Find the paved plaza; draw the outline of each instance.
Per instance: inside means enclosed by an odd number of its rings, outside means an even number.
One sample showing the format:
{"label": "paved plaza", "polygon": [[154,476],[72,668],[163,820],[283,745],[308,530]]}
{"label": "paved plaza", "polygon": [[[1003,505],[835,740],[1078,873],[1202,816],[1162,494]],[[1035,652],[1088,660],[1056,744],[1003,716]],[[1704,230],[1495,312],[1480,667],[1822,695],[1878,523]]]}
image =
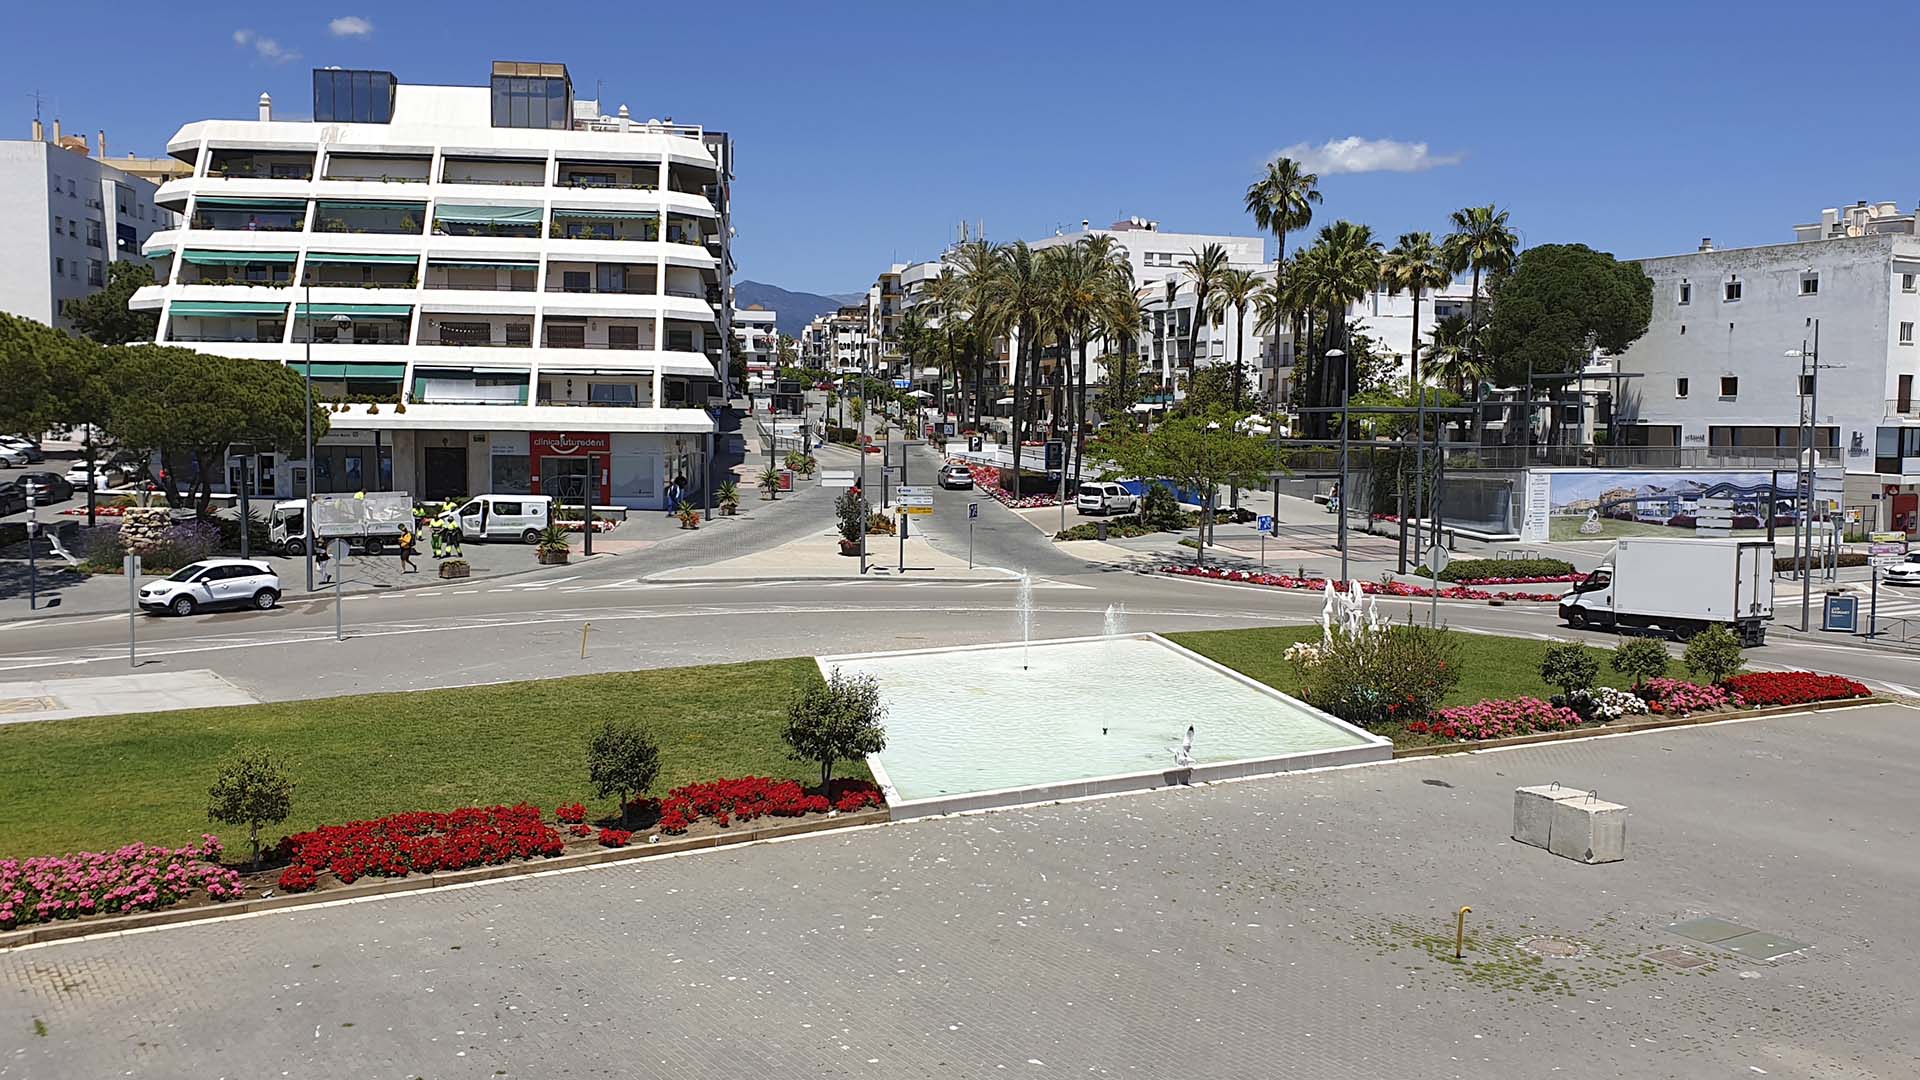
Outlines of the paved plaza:
{"label": "paved plaza", "polygon": [[[775,1073],[815,1077],[1906,1077],[1915,1073],[1920,885],[1920,712],[1884,705],[884,826],[708,854],[0,954],[0,1077],[744,1077]],[[1628,861],[1587,867],[1508,840],[1513,787],[1559,780],[1631,807]],[[1670,922],[1713,916],[1808,946],[1769,962],[1670,933]],[[1451,962],[1454,911],[1470,903],[1467,961]]]}

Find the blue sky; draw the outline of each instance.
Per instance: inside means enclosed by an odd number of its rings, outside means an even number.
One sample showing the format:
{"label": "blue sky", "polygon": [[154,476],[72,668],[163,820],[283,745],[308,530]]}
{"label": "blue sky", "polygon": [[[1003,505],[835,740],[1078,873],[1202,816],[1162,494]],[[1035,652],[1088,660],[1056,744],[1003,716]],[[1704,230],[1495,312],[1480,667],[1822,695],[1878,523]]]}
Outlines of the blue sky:
{"label": "blue sky", "polygon": [[[1690,251],[1704,235],[1721,245],[1787,241],[1791,224],[1853,199],[1920,199],[1920,147],[1901,133],[1911,94],[1897,61],[1912,11],[1874,3],[1821,10],[1763,0],[1736,6],[1683,3],[1400,5],[1049,3],[907,5],[469,3],[370,6],[329,0],[330,6],[196,3],[190,15],[95,3],[19,4],[1,49],[16,138],[26,137],[35,89],[72,132],[107,128],[110,152],[157,153],[179,124],[203,117],[249,117],[258,92],[272,92],[283,116],[308,111],[313,65],[391,69],[403,82],[482,83],[493,58],[566,62],[583,97],[602,82],[604,104],[727,130],[737,138],[736,249],[742,276],[815,292],[861,291],[887,262],[935,254],[961,219],[985,221],[990,238],[1011,241],[1137,213],[1178,231],[1255,232],[1239,203],[1245,187],[1279,148],[1336,146],[1326,159],[1363,172],[1323,170],[1320,221],[1352,217],[1388,238],[1406,229],[1444,230],[1447,211],[1471,203],[1498,202],[1528,243],[1579,241],[1629,257]],[[1854,28],[1887,26],[1885,43]]]}

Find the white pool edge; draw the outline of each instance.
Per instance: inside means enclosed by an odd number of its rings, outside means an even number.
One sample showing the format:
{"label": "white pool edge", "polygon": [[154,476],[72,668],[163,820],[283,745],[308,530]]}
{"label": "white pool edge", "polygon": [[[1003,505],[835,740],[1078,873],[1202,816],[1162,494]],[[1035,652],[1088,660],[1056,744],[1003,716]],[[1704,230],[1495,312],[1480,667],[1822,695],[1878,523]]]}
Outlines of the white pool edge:
{"label": "white pool edge", "polygon": [[[1394,750],[1391,742],[1152,632],[1137,632],[1115,636],[1152,641],[1260,693],[1302,709],[1328,725],[1359,740],[1358,745],[1200,764],[1189,767],[1141,771],[915,799],[902,799],[876,754],[866,756],[866,763],[885,798],[895,821],[1171,787],[1389,761]],[[980,644],[881,651],[814,658],[824,678],[840,662],[901,656],[1007,649],[1022,642]],[[1028,643],[1034,646],[1073,644],[1109,640],[1102,635],[1048,639]]]}

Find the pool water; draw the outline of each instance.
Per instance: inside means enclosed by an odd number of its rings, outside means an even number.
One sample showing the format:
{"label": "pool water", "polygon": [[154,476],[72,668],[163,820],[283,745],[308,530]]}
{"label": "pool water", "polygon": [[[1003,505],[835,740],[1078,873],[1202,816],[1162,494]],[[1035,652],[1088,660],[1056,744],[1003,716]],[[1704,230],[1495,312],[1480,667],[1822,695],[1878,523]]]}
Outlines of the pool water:
{"label": "pool water", "polygon": [[1192,756],[1196,765],[1374,745],[1374,740],[1299,701],[1218,666],[1153,634],[824,658],[820,667],[875,675],[887,707],[888,746],[874,760],[897,801],[912,801],[1102,777],[1169,771],[1188,724],[1197,727]]}

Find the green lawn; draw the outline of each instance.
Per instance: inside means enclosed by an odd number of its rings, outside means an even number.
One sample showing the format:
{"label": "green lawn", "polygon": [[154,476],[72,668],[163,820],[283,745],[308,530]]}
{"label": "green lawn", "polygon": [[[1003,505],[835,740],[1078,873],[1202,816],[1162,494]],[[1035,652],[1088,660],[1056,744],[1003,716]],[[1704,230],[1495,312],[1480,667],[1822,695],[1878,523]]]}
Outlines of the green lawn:
{"label": "green lawn", "polygon": [[[1538,670],[1548,642],[1519,638],[1459,633],[1461,679],[1444,703],[1449,706],[1472,704],[1485,699],[1530,696],[1546,699],[1559,691],[1541,681]],[[1192,632],[1168,635],[1172,641],[1289,694],[1299,694],[1300,686],[1295,670],[1282,657],[1287,646],[1302,640],[1318,641],[1321,629],[1317,626]],[[1610,669],[1608,650],[1596,649],[1600,666],[1599,684],[1627,688],[1631,681]],[[1432,741],[1395,728],[1378,730],[1400,745],[1417,745]]]}
{"label": "green lawn", "polygon": [[[110,849],[135,840],[177,844],[213,830],[231,843],[245,831],[205,821],[206,794],[220,759],[238,746],[259,743],[285,755],[298,785],[291,819],[271,835],[400,811],[528,801],[547,808],[579,799],[596,815],[615,812],[614,799],[594,800],[586,778],[584,750],[589,733],[609,716],[641,720],[662,750],[657,794],[687,782],[756,774],[817,781],[817,767],[789,760],[780,734],[791,695],[819,675],[812,660],[796,659],[553,679],[479,687],[0,726],[0,775],[6,778],[6,797],[0,800],[0,857]],[[841,763],[835,774],[866,778],[864,763]]]}

